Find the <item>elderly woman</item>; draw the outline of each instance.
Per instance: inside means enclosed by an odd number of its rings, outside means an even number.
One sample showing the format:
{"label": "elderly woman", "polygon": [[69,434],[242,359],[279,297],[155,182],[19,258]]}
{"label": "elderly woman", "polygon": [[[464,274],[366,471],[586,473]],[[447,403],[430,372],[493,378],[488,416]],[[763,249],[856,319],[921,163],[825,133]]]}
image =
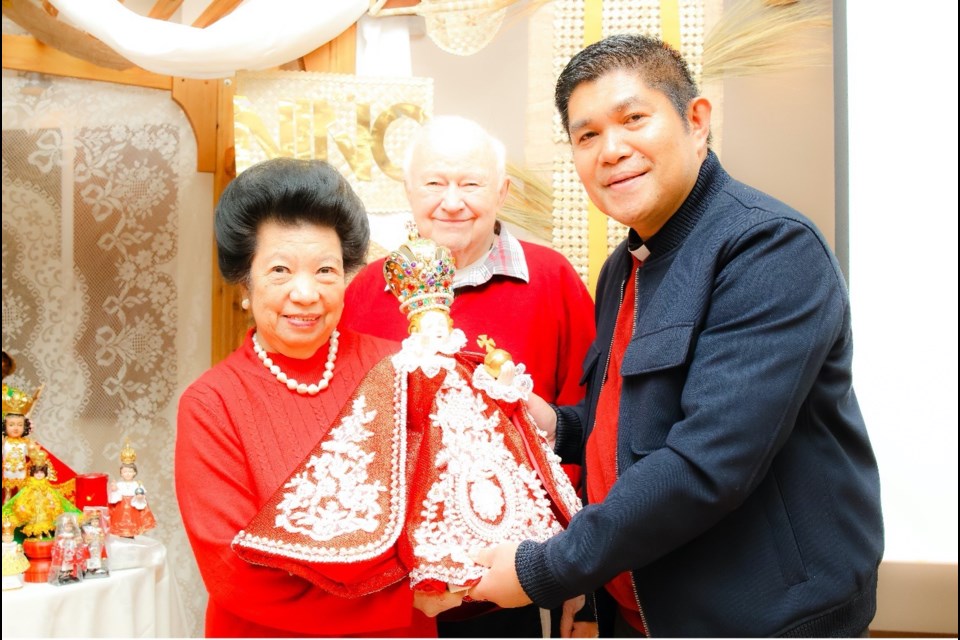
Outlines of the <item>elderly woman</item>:
{"label": "elderly woman", "polygon": [[[247,563],[231,549],[231,541],[280,487],[313,446],[329,432],[336,417],[368,370],[399,347],[395,343],[339,329],[347,275],[362,266],[370,233],[364,207],[343,177],[325,162],[278,158],[260,163],[241,173],[225,190],[216,210],[215,228],[220,271],[228,282],[240,284],[245,294],[241,307],[251,313],[254,325],[238,350],[201,376],[185,392],[180,400],[176,449],[176,490],[186,530],[209,594],[206,621],[207,636],[391,636],[420,637],[436,635],[434,621],[417,609],[430,609],[430,597],[412,590],[405,579],[370,594],[352,598],[336,595],[286,571]],[[396,550],[338,567],[337,581],[360,584],[395,570],[401,555]]]}

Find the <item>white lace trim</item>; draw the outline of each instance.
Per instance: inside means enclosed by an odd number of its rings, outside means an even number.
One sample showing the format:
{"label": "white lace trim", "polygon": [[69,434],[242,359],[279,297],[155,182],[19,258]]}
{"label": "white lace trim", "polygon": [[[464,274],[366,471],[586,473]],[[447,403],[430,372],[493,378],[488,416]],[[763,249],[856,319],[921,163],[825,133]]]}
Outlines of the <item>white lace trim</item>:
{"label": "white lace trim", "polygon": [[[535,471],[517,462],[506,447],[502,433],[497,430],[497,416],[486,417],[490,410],[482,395],[472,390],[456,371],[446,376],[437,398],[437,410],[431,417],[432,426],[441,431],[442,445],[434,462],[439,476],[421,506],[423,521],[413,533],[414,553],[422,562],[411,572],[411,586],[427,579],[438,579],[453,585],[462,585],[481,577],[485,569],[472,561],[468,554],[471,549],[490,545],[495,541],[545,540],[562,530],[553,515],[550,501]],[[447,557],[452,563],[441,564]]]}
{"label": "white lace trim", "polygon": [[533,389],[533,384],[531,376],[525,372],[525,364],[517,363],[514,368],[510,381],[506,385],[502,381],[505,376],[495,379],[484,366],[479,366],[474,369],[472,380],[473,386],[486,392],[491,398],[512,403],[522,400],[526,401]]}
{"label": "white lace trim", "polygon": [[[395,412],[390,446],[389,487],[379,480],[370,477],[369,470],[381,448],[361,443],[379,435],[367,428],[376,416],[376,410],[366,411],[366,398],[361,395],[354,400],[351,414],[344,417],[323,442],[321,454],[312,456],[303,472],[290,479],[284,488],[288,489],[277,507],[276,527],[310,539],[315,543],[291,543],[271,540],[242,531],[235,537],[234,544],[308,562],[348,563],[374,558],[391,548],[401,534],[404,515],[406,439],[400,426],[406,411],[406,374],[395,374]],[[374,534],[382,520],[384,525],[381,535],[367,543],[327,544],[340,537],[359,533]],[[385,491],[390,498],[390,506],[385,518],[377,498]]]}
{"label": "white lace trim", "polygon": [[369,466],[376,454],[365,449],[362,444],[375,434],[365,427],[373,421],[377,411],[365,411],[366,401],[362,395],[354,401],[352,414],[345,417],[340,426],[333,429],[321,445],[322,455],[312,456],[306,465],[306,469],[289,480],[284,487],[287,491],[277,507],[276,525],[291,533],[302,534],[318,542],[326,542],[336,537],[360,531],[371,533],[377,529],[382,508],[378,504],[379,495],[387,490],[384,483],[369,477]]}
{"label": "white lace trim", "polygon": [[[550,473],[555,480],[557,496],[562,502],[571,518],[582,509],[582,502],[580,498],[561,465],[561,458],[554,451],[546,439],[547,433],[541,429],[537,428],[539,436],[539,443],[550,466]],[[532,424],[536,424],[524,405],[523,409],[527,414],[527,419]]]}
{"label": "white lace trim", "polygon": [[449,334],[443,337],[438,337],[427,334],[415,333],[403,340],[401,350],[391,358],[394,367],[401,372],[411,373],[419,368],[430,378],[434,377],[443,369],[451,372],[455,367],[455,360],[451,357],[459,352],[466,344],[466,337],[461,329],[453,329]]}

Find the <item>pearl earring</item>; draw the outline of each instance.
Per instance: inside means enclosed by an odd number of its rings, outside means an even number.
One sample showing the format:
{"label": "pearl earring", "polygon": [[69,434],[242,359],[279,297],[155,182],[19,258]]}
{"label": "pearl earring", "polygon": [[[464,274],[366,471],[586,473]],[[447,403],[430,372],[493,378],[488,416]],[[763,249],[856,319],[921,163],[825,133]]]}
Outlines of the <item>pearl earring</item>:
{"label": "pearl earring", "polygon": [[241,302],[241,308],[244,310],[249,310],[250,306],[250,302],[248,298],[244,298]]}

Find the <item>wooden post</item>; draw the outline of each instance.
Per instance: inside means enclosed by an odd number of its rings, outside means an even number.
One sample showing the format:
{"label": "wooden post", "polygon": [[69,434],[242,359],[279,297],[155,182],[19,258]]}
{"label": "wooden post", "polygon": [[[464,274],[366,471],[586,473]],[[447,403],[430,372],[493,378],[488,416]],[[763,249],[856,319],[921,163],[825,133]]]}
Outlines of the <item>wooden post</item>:
{"label": "wooden post", "polygon": [[[227,356],[241,344],[246,330],[249,325],[249,320],[240,305],[242,296],[241,287],[228,284],[220,274],[217,262],[216,242],[214,238],[213,248],[211,306],[211,363],[215,364]],[[219,81],[216,108],[217,117],[216,144],[213,197],[215,207],[224,189],[236,175],[233,114],[233,102],[235,87],[233,80],[227,79]]]}

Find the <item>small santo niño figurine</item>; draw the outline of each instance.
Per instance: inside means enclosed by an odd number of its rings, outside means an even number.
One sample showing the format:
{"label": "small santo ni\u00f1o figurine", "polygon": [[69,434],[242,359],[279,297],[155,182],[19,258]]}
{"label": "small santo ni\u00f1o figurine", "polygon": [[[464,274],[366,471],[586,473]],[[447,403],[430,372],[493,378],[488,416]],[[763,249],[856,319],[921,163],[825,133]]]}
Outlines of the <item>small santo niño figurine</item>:
{"label": "small santo ni\u00f1o figurine", "polygon": [[82,538],[88,550],[88,554],[83,572],[85,578],[99,578],[110,577],[106,540],[106,529],[103,522],[103,515],[99,508],[93,507],[86,507],[83,512],[83,520],[81,526]]}
{"label": "small santo ni\u00f1o figurine", "polygon": [[9,590],[21,588],[24,583],[24,574],[31,564],[24,554],[21,545],[14,540],[14,526],[12,520],[3,517],[2,526],[2,590]]}
{"label": "small santo ni\u00f1o figurine", "polygon": [[120,474],[121,480],[111,483],[108,493],[111,532],[120,537],[132,538],[154,528],[157,522],[147,502],[146,491],[141,482],[137,480],[136,452],[127,440],[120,453]]}
{"label": "small santo ni\u00f1o figurine", "polygon": [[[31,429],[29,415],[42,390],[42,386],[31,395],[9,385],[4,381],[2,387],[3,449],[3,474],[2,478],[3,502],[8,500],[25,484],[28,474],[29,454],[34,445],[33,441],[28,437]],[[16,370],[16,363],[7,352],[2,351],[2,374],[4,380]]]}
{"label": "small santo ni\u00f1o figurine", "polygon": [[77,514],[70,512],[61,514],[57,520],[57,530],[51,554],[51,564],[48,579],[49,583],[58,586],[80,582],[84,579],[84,571],[89,555],[88,549],[82,537]]}
{"label": "small santo ni\u00f1o figurine", "polygon": [[[47,465],[47,478],[53,486],[70,500],[74,495],[74,472],[69,467],[52,455],[31,436],[33,425],[29,416],[41,394],[42,385],[31,395],[4,382],[2,396],[3,442],[2,485],[4,503],[11,499],[21,487],[27,483],[34,454],[41,452],[46,456],[44,461]],[[16,366],[14,361],[7,352],[3,351],[3,375],[4,379],[15,370]]]}
{"label": "small santo ni\u00f1o figurine", "polygon": [[9,500],[2,507],[3,516],[10,519],[25,537],[47,537],[54,533],[58,516],[66,512],[79,513],[78,509],[56,488],[51,484],[48,478],[50,466],[45,451],[37,448],[31,455],[30,475],[23,487]]}
{"label": "small santo ni\u00f1o figurine", "polygon": [[28,476],[29,454],[32,448],[33,442],[28,436],[31,427],[29,419],[24,415],[18,412],[6,412],[6,390],[4,400],[5,406],[3,418],[3,474],[2,478],[3,496],[3,502],[7,501],[26,483]]}

